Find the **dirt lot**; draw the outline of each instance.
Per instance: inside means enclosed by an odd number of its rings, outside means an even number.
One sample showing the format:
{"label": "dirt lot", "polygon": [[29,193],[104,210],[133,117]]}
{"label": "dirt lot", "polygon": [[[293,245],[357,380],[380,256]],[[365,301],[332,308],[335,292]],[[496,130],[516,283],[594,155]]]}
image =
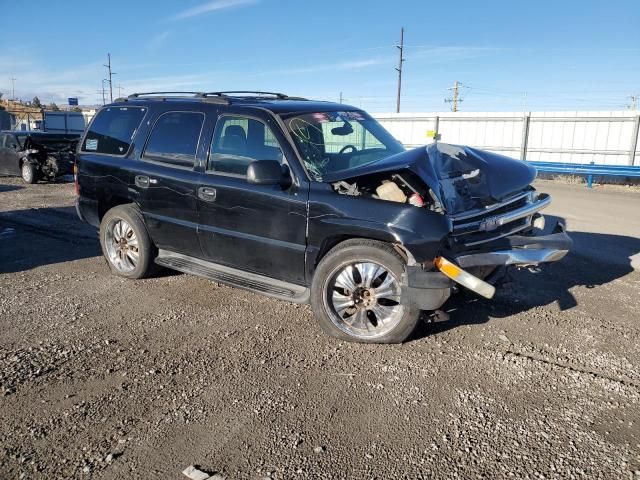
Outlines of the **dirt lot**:
{"label": "dirt lot", "polygon": [[640,193],[615,187],[587,188],[540,181],[537,187],[554,195],[555,201],[549,212],[566,218],[577,247],[566,259],[538,274],[517,272],[514,285],[492,301],[457,298],[448,303],[450,321],[422,325],[411,342],[397,346],[369,346],[338,342],[323,335],[316,326],[309,308],[272,300],[187,275],[171,274],[133,283],[110,275],[101,257],[95,232],[75,219],[71,184],[23,186],[18,181],[0,178],[0,478],[184,478],[180,472],[191,463],[232,478],[602,478],[611,479],[640,478]]}

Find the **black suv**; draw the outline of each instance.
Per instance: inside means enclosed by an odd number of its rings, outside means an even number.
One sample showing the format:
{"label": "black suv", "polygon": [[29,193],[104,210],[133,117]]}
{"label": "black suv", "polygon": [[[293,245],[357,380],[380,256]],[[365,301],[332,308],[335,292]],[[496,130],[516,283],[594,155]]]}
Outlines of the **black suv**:
{"label": "black suv", "polygon": [[78,147],[76,182],[78,215],[100,229],[101,246],[112,272],[126,278],[139,278],[149,275],[159,265],[292,302],[310,302],[323,330],[344,340],[387,343],[403,341],[412,333],[422,310],[438,310],[460,285],[490,299],[507,265],[530,266],[562,259],[572,244],[561,223],[547,226],[539,211],[550,203],[549,195],[537,193],[530,185],[537,172],[528,163],[471,148],[437,143],[408,151],[366,112],[350,106],[262,92],[163,92],[132,95],[100,109]]}

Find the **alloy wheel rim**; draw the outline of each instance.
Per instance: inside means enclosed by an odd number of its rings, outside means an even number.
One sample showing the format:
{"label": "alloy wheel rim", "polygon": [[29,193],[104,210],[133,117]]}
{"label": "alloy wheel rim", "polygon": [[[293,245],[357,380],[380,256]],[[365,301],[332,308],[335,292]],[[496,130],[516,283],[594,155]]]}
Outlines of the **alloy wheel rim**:
{"label": "alloy wheel rim", "polygon": [[105,244],[109,261],[119,272],[126,273],[133,271],[136,267],[139,261],[139,246],[136,234],[132,227],[124,220],[120,219],[116,219],[111,222],[106,230]]}
{"label": "alloy wheel rim", "polygon": [[394,329],[402,319],[404,308],[401,302],[401,288],[400,283],[394,274],[376,262],[370,261],[362,261],[344,264],[336,268],[329,277],[324,296],[325,304],[328,308],[331,319],[336,326],[348,334],[356,337],[369,338],[382,336]]}
{"label": "alloy wheel rim", "polygon": [[25,163],[22,167],[22,176],[24,180],[28,182],[31,181],[32,177],[32,171],[30,167]]}

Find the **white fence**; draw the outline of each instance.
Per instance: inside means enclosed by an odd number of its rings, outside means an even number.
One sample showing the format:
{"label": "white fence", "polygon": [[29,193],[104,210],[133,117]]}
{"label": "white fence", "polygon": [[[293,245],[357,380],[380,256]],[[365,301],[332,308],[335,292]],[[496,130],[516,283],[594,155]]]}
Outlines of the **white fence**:
{"label": "white fence", "polygon": [[466,145],[532,161],[548,161],[586,164],[590,163],[616,165],[640,165],[640,151],[638,143],[640,115],[633,111],[598,111],[594,112],[545,112],[519,113],[463,112],[387,114],[372,114],[379,122],[408,148],[432,143],[434,134],[441,142]]}

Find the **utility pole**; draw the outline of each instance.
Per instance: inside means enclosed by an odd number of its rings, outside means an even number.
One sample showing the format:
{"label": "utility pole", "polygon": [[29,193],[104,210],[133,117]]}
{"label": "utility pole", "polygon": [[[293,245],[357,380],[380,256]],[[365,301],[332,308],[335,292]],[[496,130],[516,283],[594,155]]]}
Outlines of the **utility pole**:
{"label": "utility pole", "polygon": [[118,89],[118,98],[121,98],[122,96],[122,94],[121,93],[123,88],[122,85],[118,85],[116,88]]}
{"label": "utility pole", "polygon": [[339,103],[342,104],[343,102],[343,93],[341,90],[339,97]]}
{"label": "utility pole", "polygon": [[452,103],[452,109],[451,107],[452,112],[458,112],[458,103],[460,103],[464,100],[460,99],[459,90],[463,85],[456,80],[453,87],[448,89],[453,91],[453,95],[452,98],[445,99],[445,103]]}
{"label": "utility pole", "polygon": [[635,95],[631,95],[628,97],[631,101],[631,104],[627,107],[631,110],[636,111],[638,106],[638,102],[640,99],[640,95],[636,94]]}
{"label": "utility pole", "polygon": [[12,100],[15,101],[15,84],[16,78],[12,77],[11,76],[10,80],[12,83]]}
{"label": "utility pole", "polygon": [[396,46],[399,50],[399,63],[396,69],[398,73],[397,97],[396,102],[396,113],[400,112],[401,91],[402,77],[402,73],[403,63],[405,60],[403,56],[404,43],[403,41],[404,33],[404,29],[402,26],[401,31],[400,40],[400,44]]}
{"label": "utility pole", "polygon": [[108,68],[108,77],[110,93],[110,102],[113,102],[113,92],[112,79],[112,75],[114,75],[117,73],[112,72],[111,67],[110,53],[108,53],[108,64],[103,65]]}

